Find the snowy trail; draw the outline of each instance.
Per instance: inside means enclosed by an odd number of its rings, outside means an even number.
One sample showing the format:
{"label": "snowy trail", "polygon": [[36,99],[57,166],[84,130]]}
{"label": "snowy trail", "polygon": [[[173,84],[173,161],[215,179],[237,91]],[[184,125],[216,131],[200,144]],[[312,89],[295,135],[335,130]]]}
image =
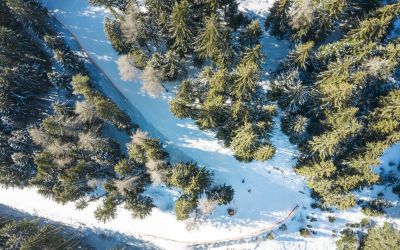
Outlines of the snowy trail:
{"label": "snowy trail", "polygon": [[[184,239],[197,242],[223,239],[247,235],[274,225],[279,218],[283,218],[298,204],[309,203],[308,195],[298,192],[305,190],[304,181],[293,172],[292,167],[295,163],[296,147],[290,144],[286,137],[277,126],[272,141],[277,148],[276,157],[265,163],[255,162],[248,164],[237,162],[228,148],[223,148],[211,134],[199,130],[191,120],[178,120],[169,111],[168,101],[172,96],[166,95],[159,99],[153,99],[141,92],[139,83],[123,82],[119,77],[116,62],[118,56],[112,48],[103,31],[103,19],[107,14],[103,9],[90,7],[86,0],[72,0],[68,1],[46,0],[44,4],[76,38],[81,46],[92,60],[108,77],[114,86],[109,86],[103,81],[100,88],[125,109],[135,113],[137,123],[143,128],[150,131],[151,135],[160,137],[162,141],[168,145],[169,151],[180,152],[201,164],[215,171],[215,177],[218,182],[231,184],[235,190],[235,200],[232,206],[238,211],[234,217],[226,216],[226,207],[219,207],[211,217],[200,226],[199,230],[191,232],[186,230],[185,223],[176,221],[172,211],[172,200],[177,197],[172,191],[158,187],[152,187],[148,190],[158,206],[149,217],[143,220],[133,220],[127,212],[121,209],[117,219],[105,224],[101,224],[94,220],[92,213],[96,206],[96,202],[82,211],[76,211],[72,204],[59,205],[40,196],[33,190],[0,190],[1,203],[43,216],[73,224],[78,222],[88,226],[106,228],[133,235],[152,235],[177,240]],[[274,39],[266,36],[263,41],[269,55],[269,67],[287,52],[287,48]],[[123,95],[123,99],[115,93],[115,86]]]}

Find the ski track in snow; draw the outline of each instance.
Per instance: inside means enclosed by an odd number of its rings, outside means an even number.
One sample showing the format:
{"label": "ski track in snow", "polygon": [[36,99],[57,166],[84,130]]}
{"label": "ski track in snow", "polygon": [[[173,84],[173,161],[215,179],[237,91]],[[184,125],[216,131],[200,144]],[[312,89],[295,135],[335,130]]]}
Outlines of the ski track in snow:
{"label": "ski track in snow", "polygon": [[[56,17],[77,39],[80,45],[90,58],[106,75],[112,82],[104,80],[105,75],[96,75],[96,67],[87,63],[88,68],[98,87],[121,106],[142,129],[149,131],[150,135],[158,137],[167,145],[167,149],[174,161],[181,159],[186,160],[191,159],[214,171],[217,182],[232,185],[235,190],[235,200],[231,206],[237,210],[237,214],[233,217],[226,216],[226,206],[218,207],[211,217],[202,223],[199,229],[194,231],[187,231],[185,223],[176,221],[173,211],[173,200],[178,198],[177,192],[163,187],[149,187],[147,192],[154,200],[157,206],[149,217],[143,220],[134,220],[126,210],[120,208],[116,220],[102,224],[95,220],[93,214],[98,202],[91,203],[88,208],[80,211],[76,210],[73,204],[62,205],[38,195],[35,188],[23,189],[0,189],[0,202],[11,207],[70,225],[83,225],[87,227],[111,230],[144,239],[171,250],[185,247],[147,235],[154,235],[166,238],[198,242],[238,237],[269,227],[284,217],[299,203],[302,211],[290,223],[288,232],[271,241],[244,244],[243,248],[278,249],[333,249],[332,239],[325,237],[330,235],[330,230],[338,228],[348,221],[354,221],[360,218],[360,212],[356,209],[346,212],[339,212],[335,215],[342,218],[335,226],[326,221],[327,214],[319,211],[315,215],[322,221],[318,223],[322,237],[307,240],[297,237],[298,228],[305,225],[303,216],[310,212],[308,207],[311,201],[308,190],[305,186],[303,179],[295,174],[292,169],[295,163],[296,147],[290,144],[287,137],[281,131],[277,121],[272,140],[277,149],[275,157],[266,163],[256,162],[248,164],[238,162],[232,155],[231,151],[221,146],[211,133],[200,131],[191,119],[177,119],[170,113],[168,102],[174,94],[165,94],[160,98],[154,99],[141,92],[139,81],[125,82],[120,79],[116,63],[118,56],[105,36],[103,29],[103,18],[109,15],[103,8],[88,7],[87,0],[44,0],[43,4],[51,10]],[[268,77],[271,72],[288,52],[289,44],[265,34],[262,42],[267,58],[264,67],[266,71],[263,79],[268,84]],[[240,0],[240,9],[253,16],[264,15],[273,1],[249,0]],[[80,48],[64,30],[66,40],[74,51]],[[125,134],[119,133],[120,140],[128,140]],[[399,147],[395,147],[394,152],[399,152]],[[398,210],[394,209],[393,213],[399,215]]]}

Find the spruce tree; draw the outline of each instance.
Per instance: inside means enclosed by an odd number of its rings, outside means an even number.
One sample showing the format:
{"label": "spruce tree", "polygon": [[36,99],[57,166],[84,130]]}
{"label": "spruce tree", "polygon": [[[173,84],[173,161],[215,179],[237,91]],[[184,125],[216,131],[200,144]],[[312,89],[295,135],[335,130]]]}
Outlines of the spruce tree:
{"label": "spruce tree", "polygon": [[172,49],[175,50],[182,58],[186,54],[191,51],[192,37],[193,35],[190,27],[192,26],[189,14],[189,5],[187,1],[181,1],[180,3],[176,2],[173,8],[172,12],[170,28],[172,43]]}
{"label": "spruce tree", "polygon": [[222,50],[222,27],[217,18],[216,14],[211,14],[211,16],[206,18],[204,22],[204,28],[200,32],[200,33],[196,39],[195,45],[195,50],[199,57],[205,59],[213,59],[213,60],[217,59],[218,55],[222,53],[221,48]]}
{"label": "spruce tree", "polygon": [[261,38],[262,34],[262,30],[261,28],[258,20],[252,20],[246,27],[244,31],[241,32],[239,40],[240,41],[242,46],[248,47],[252,47],[259,43],[260,42],[259,39]]}

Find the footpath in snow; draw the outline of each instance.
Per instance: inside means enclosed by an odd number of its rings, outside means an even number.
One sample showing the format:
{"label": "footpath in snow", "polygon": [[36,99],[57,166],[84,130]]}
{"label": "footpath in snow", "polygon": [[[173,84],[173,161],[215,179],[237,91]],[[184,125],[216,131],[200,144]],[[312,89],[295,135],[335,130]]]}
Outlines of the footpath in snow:
{"label": "footpath in snow", "polygon": [[[0,189],[1,203],[31,213],[69,224],[84,224],[88,226],[110,229],[137,236],[153,236],[179,240],[183,239],[198,242],[223,239],[245,235],[270,227],[283,218],[296,206],[309,203],[308,193],[302,178],[295,175],[292,168],[295,163],[296,148],[288,140],[277,125],[272,140],[277,149],[276,156],[266,163],[256,162],[248,164],[238,162],[232,155],[231,151],[221,146],[212,134],[199,130],[191,119],[182,120],[175,118],[169,110],[169,101],[173,94],[169,94],[156,99],[150,97],[140,91],[140,82],[125,82],[120,79],[116,63],[118,56],[111,46],[103,30],[104,17],[109,14],[103,9],[90,7],[87,0],[44,0],[43,3],[54,15],[73,35],[84,51],[110,80],[102,81],[99,88],[118,103],[125,103],[124,109],[134,111],[136,118],[135,122],[153,136],[160,137],[163,142],[168,145],[167,149],[176,159],[183,155],[214,171],[217,182],[231,184],[235,191],[235,200],[228,206],[238,210],[235,216],[229,217],[226,212],[227,206],[218,207],[214,214],[195,231],[187,231],[185,222],[176,222],[172,201],[176,196],[173,191],[160,187],[151,187],[148,191],[159,207],[145,220],[133,220],[127,211],[120,209],[118,217],[114,220],[105,224],[97,222],[92,215],[97,204],[93,203],[87,208],[81,211],[76,210],[72,204],[62,205],[45,199],[36,193],[35,189],[15,190]],[[268,59],[268,69],[272,69],[282,57],[286,55],[288,48],[287,44],[265,35],[263,42]],[[116,90],[120,91],[119,95],[115,95]],[[67,35],[67,40],[73,39]]]}

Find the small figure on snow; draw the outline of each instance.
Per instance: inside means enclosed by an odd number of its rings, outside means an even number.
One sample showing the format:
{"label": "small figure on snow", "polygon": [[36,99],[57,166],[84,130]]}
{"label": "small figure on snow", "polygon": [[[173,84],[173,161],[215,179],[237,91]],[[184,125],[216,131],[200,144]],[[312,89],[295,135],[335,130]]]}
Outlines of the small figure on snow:
{"label": "small figure on snow", "polygon": [[227,211],[229,216],[231,216],[235,215],[235,210],[231,208],[228,208]]}
{"label": "small figure on snow", "polygon": [[242,183],[245,183],[245,181],[246,180],[242,179]]}

